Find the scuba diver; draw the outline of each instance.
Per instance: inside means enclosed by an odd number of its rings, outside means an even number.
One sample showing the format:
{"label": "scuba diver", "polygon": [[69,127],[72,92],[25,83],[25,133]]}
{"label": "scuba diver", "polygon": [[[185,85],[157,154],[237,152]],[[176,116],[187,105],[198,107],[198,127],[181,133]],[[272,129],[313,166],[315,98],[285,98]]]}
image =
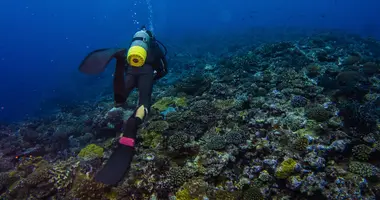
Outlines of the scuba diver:
{"label": "scuba diver", "polygon": [[[103,168],[94,178],[98,181],[110,185],[115,185],[122,179],[129,168],[133,157],[135,153],[134,148],[138,128],[143,122],[150,110],[153,85],[155,81],[163,77],[167,74],[167,62],[166,58],[167,50],[165,46],[153,36],[152,32],[148,30],[143,26],[140,30],[135,33],[131,42],[130,47],[127,53],[126,49],[120,48],[99,49],[92,52],[83,60],[79,68],[80,71],[86,74],[97,74],[103,72],[109,62],[114,58],[116,59],[116,67],[113,80],[114,99],[115,107],[124,107],[126,103],[127,98],[134,88],[137,88],[139,92],[139,100],[137,108],[134,112],[124,124],[122,136],[119,139],[119,144],[112,154]],[[160,44],[164,48],[164,52],[161,48]]]}

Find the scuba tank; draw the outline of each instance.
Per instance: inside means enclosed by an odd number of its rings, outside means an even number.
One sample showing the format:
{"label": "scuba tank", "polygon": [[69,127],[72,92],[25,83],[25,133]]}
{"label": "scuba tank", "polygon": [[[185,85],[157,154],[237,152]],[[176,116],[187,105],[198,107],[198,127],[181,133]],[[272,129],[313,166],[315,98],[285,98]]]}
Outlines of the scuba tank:
{"label": "scuba tank", "polygon": [[133,37],[132,42],[128,51],[126,59],[128,64],[131,66],[135,67],[139,67],[143,66],[146,60],[150,42],[151,38],[148,33],[144,30],[139,30],[141,31],[136,32]]}

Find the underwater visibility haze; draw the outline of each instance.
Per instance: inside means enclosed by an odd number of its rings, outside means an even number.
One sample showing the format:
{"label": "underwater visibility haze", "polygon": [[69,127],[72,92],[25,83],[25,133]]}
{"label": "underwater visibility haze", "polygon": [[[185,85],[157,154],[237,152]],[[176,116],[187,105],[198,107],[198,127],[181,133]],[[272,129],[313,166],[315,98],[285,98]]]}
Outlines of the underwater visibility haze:
{"label": "underwater visibility haze", "polygon": [[216,1],[133,0],[31,1],[0,1],[0,199],[145,199],[210,200],[306,199],[380,199],[380,20],[380,2],[373,0],[320,0]]}

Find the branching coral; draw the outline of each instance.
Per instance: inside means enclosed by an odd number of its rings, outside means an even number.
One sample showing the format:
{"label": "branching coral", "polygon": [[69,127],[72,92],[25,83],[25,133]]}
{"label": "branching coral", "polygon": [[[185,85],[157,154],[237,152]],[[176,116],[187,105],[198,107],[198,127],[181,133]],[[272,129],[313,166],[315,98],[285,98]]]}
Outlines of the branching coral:
{"label": "branching coral", "polygon": [[68,189],[72,184],[79,167],[79,162],[72,158],[65,161],[61,161],[54,164],[49,173],[52,174],[51,180],[50,181],[54,183],[55,188],[57,189],[59,193],[63,193],[64,194],[66,193]]}

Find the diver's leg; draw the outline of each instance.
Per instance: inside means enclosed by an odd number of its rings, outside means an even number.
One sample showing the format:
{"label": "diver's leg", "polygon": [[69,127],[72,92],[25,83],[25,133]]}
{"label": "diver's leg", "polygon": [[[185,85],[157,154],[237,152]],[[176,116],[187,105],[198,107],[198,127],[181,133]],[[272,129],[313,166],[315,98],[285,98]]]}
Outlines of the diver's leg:
{"label": "diver's leg", "polygon": [[151,100],[153,85],[153,79],[154,77],[153,70],[152,70],[148,72],[140,75],[138,79],[137,84],[139,92],[139,107],[143,105],[147,112],[149,112],[151,104]]}
{"label": "diver's leg", "polygon": [[113,81],[114,99],[115,105],[124,104],[126,100],[126,99],[125,90],[126,92],[125,83],[125,78],[124,80],[125,74],[125,67],[123,62],[119,60],[117,60],[116,63],[116,67],[115,71],[113,75]]}
{"label": "diver's leg", "polygon": [[127,73],[125,84],[125,98],[127,99],[130,94],[137,85],[137,80],[136,75],[129,73]]}

